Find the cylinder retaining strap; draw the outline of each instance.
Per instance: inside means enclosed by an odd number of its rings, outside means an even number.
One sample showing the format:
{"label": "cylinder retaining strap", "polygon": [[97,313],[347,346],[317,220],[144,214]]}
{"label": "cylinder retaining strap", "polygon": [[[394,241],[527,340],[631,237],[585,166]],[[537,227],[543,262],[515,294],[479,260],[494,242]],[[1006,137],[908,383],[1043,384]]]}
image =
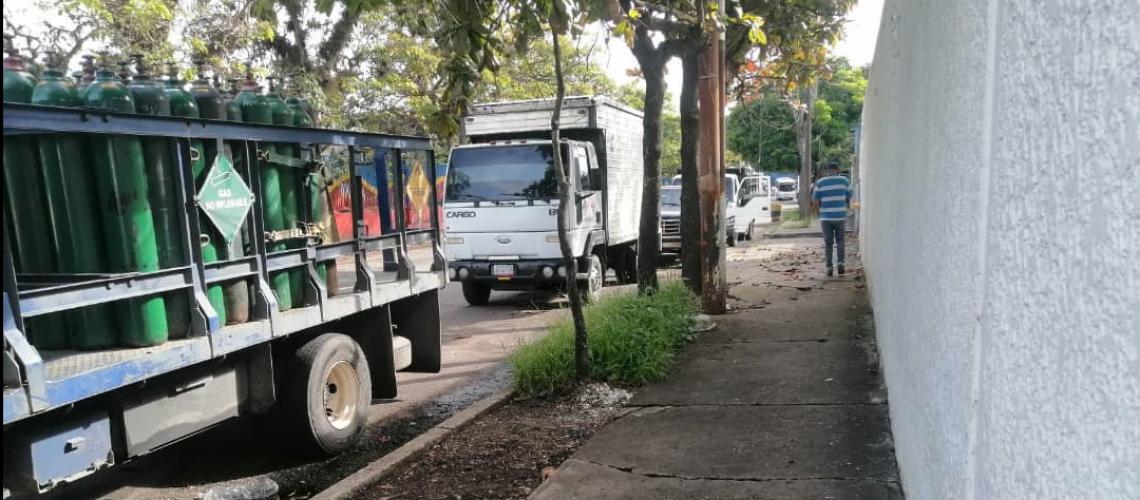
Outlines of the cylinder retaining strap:
{"label": "cylinder retaining strap", "polygon": [[258,155],[260,160],[270,163],[283,166],[302,169],[309,168],[312,162],[266,150],[259,150]]}
{"label": "cylinder retaining strap", "polygon": [[301,223],[302,227],[297,228],[265,232],[265,237],[266,243],[272,243],[291,240],[303,239],[315,244],[319,244],[322,239],[322,229],[318,224],[305,223]]}

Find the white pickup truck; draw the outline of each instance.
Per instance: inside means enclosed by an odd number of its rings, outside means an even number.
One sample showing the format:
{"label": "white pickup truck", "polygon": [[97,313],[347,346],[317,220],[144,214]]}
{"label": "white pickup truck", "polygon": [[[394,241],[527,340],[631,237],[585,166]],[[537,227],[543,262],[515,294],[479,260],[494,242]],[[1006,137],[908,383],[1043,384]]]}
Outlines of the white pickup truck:
{"label": "white pickup truck", "polygon": [[[761,175],[751,175],[741,180],[734,174],[725,174],[724,182],[726,225],[726,240],[729,246],[735,246],[740,239],[752,240],[759,225],[771,223],[769,210],[771,190],[768,177]],[[670,185],[662,186],[660,203],[662,252],[669,253],[679,253],[681,248],[680,217],[681,175],[672,177]]]}

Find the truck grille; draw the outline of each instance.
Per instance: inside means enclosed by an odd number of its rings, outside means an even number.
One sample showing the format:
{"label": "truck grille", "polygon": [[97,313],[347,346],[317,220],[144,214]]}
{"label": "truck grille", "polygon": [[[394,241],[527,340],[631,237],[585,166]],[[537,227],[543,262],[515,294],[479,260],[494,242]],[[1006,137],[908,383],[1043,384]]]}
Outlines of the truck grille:
{"label": "truck grille", "polygon": [[661,228],[662,236],[675,236],[680,234],[680,221],[679,217],[661,217]]}

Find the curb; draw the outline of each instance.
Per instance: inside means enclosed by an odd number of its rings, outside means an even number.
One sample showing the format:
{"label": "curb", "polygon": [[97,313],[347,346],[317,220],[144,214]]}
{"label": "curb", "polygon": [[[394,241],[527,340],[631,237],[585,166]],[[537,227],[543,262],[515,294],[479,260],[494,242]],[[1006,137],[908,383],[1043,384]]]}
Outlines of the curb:
{"label": "curb", "polygon": [[770,239],[787,239],[794,238],[817,237],[822,237],[822,231],[793,232],[781,232],[777,231],[764,236]]}
{"label": "curb", "polygon": [[401,446],[313,496],[310,500],[344,500],[368,486],[377,482],[397,467],[410,460],[485,413],[499,406],[509,399],[514,393],[513,389],[503,389],[475,403]]}

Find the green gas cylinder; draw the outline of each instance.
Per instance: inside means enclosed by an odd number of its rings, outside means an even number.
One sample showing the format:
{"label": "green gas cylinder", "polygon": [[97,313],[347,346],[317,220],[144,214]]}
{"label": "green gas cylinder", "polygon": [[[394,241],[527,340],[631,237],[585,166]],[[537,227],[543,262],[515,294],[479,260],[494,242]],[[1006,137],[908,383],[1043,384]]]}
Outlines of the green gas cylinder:
{"label": "green gas cylinder", "polygon": [[228,79],[229,87],[225,96],[226,108],[228,119],[231,121],[243,121],[243,116],[240,103],[236,102],[235,99],[241,88],[240,84],[241,80],[239,79]]}
{"label": "green gas cylinder", "polygon": [[[179,69],[176,63],[167,62],[167,78],[165,82],[165,91],[170,103],[171,112],[173,116],[200,118],[200,109],[195,98],[184,89],[185,82],[179,78]],[[200,228],[202,233],[199,238],[204,263],[217,262],[219,255],[219,246],[222,240],[204,219]],[[191,151],[191,169],[196,186],[204,179],[207,166],[207,158],[203,141],[193,139],[190,143]],[[227,323],[227,314],[222,286],[218,284],[207,286],[207,297],[218,316],[221,326]]]}
{"label": "green gas cylinder", "polygon": [[119,68],[117,75],[120,81],[124,86],[129,85],[133,77],[133,73],[130,67],[132,61],[128,60],[121,60],[116,63]]}
{"label": "green gas cylinder", "polygon": [[[147,171],[148,193],[151,208],[155,223],[155,235],[158,248],[160,268],[164,269],[186,265],[186,258],[182,241],[182,207],[178,205],[176,191],[179,187],[170,140],[165,138],[143,138],[144,158]],[[135,64],[135,74],[127,87],[135,103],[136,112],[144,115],[171,116],[171,104],[164,85],[151,77],[151,69],[143,55],[136,54],[131,56]],[[190,325],[190,308],[186,291],[177,291],[164,294],[169,334],[173,338],[181,338],[187,335]]]}
{"label": "green gas cylinder", "polygon": [[[190,91],[198,106],[201,117],[206,119],[227,120],[226,102],[223,96],[206,76],[204,60],[199,59],[194,61],[197,68],[198,79],[194,81]],[[250,306],[248,283],[244,280],[236,280],[222,284],[224,291],[223,295],[226,312],[226,324],[246,323],[249,319]],[[211,243],[219,257],[236,258],[242,256],[240,240],[232,247],[226,245],[214,229],[206,233],[211,240]],[[207,141],[204,145],[205,157],[209,163],[218,153],[216,143]],[[196,185],[199,189],[204,178],[195,173]],[[232,156],[233,152],[226,152]],[[231,252],[231,248],[237,249]]]}
{"label": "green gas cylinder", "polygon": [[[315,223],[321,225],[331,223],[331,214],[326,210],[328,206],[326,194],[327,183],[321,171],[307,173],[305,188],[309,197],[310,213],[304,214],[307,222]],[[316,268],[317,274],[325,284],[329,296],[334,295],[338,289],[336,270],[336,260],[317,263]],[[313,126],[313,122],[308,112],[304,109],[300,98],[294,94],[285,99],[286,105],[293,110],[294,126],[309,128]],[[298,145],[297,154],[305,147]]]}
{"label": "green gas cylinder", "polygon": [[[296,168],[288,166],[277,165],[279,172],[283,221],[284,227],[288,229],[298,228],[300,224],[299,187],[300,171]],[[288,106],[282,98],[276,83],[278,79],[270,76],[267,98],[272,116],[273,124],[293,127],[295,118],[293,109]],[[304,275],[302,269],[295,269],[288,272],[291,290],[295,293],[294,303],[300,303],[305,288]],[[287,143],[277,143],[270,145],[277,154],[291,158],[296,158],[300,156],[299,145]],[[304,246],[304,240],[295,240],[287,243],[287,248],[299,248]]]}
{"label": "green gas cylinder", "polygon": [[194,98],[185,88],[186,82],[180,78],[178,65],[173,62],[166,62],[167,70],[165,84],[165,92],[170,104],[171,114],[173,116],[196,118],[200,118],[200,112],[197,102]]}
{"label": "green gas cylinder", "polygon": [[[96,136],[90,142],[93,174],[106,245],[109,271],[118,272],[151,272],[160,270],[154,219],[149,200],[147,172],[142,143],[138,138],[129,136]],[[165,302],[162,297],[148,297],[117,304],[116,313],[121,326],[120,343],[130,346],[149,346],[166,342],[168,335]],[[112,71],[109,60],[105,55],[100,61],[96,80],[86,90],[82,100],[86,107],[119,112],[135,113],[134,101],[130,93]]]}
{"label": "green gas cylinder", "polygon": [[[261,205],[266,231],[278,231],[286,229],[282,204],[281,181],[280,167],[268,162],[260,162]],[[234,101],[240,107],[243,121],[254,123],[269,124],[273,123],[270,101],[261,92],[261,88],[253,78],[251,74],[247,74],[247,78],[241,91],[235,96]],[[294,302],[290,280],[287,272],[277,272],[269,276],[271,286],[276,294],[280,311],[292,309]],[[282,242],[274,242],[269,245],[268,251],[273,252],[287,250],[286,245]]]}
{"label": "green gas cylinder", "polygon": [[81,69],[82,77],[76,81],[76,90],[79,95],[82,96],[88,86],[95,80],[96,72],[95,55],[86,54],[86,55],[81,56]]}
{"label": "green gas cylinder", "polygon": [[[42,174],[37,165],[37,153],[35,141],[31,136],[21,135],[11,136],[5,135],[3,143],[4,207],[15,267],[18,273],[53,273],[58,269],[53,246],[52,229],[48,211],[46,188]],[[11,36],[4,35],[4,49],[8,56],[3,59],[3,102],[30,103],[37,80],[28,70],[26,61],[14,47]],[[26,325],[28,338],[36,347],[47,350],[67,348],[66,325],[61,316],[52,315],[40,318],[30,318]]]}
{"label": "green gas cylinder", "polygon": [[206,76],[205,71],[205,60],[198,59],[193,62],[197,67],[197,79],[191,84],[190,94],[194,99],[199,110],[200,117],[208,119],[223,120],[227,119],[227,115],[224,97],[210,81]]}
{"label": "green gas cylinder", "polygon": [[[85,149],[88,144],[81,135],[55,133],[37,136],[39,158],[47,191],[48,209],[52,222],[58,268],[61,273],[98,273],[106,271],[106,256],[93,188],[94,182]],[[115,345],[116,337],[113,327],[113,308],[107,304],[82,309],[66,315],[68,326],[68,344],[71,348],[84,349],[106,348]],[[32,104],[67,107],[79,107],[82,103],[74,85],[63,77],[64,62],[59,52],[48,52],[42,79],[36,86],[32,95]]]}

